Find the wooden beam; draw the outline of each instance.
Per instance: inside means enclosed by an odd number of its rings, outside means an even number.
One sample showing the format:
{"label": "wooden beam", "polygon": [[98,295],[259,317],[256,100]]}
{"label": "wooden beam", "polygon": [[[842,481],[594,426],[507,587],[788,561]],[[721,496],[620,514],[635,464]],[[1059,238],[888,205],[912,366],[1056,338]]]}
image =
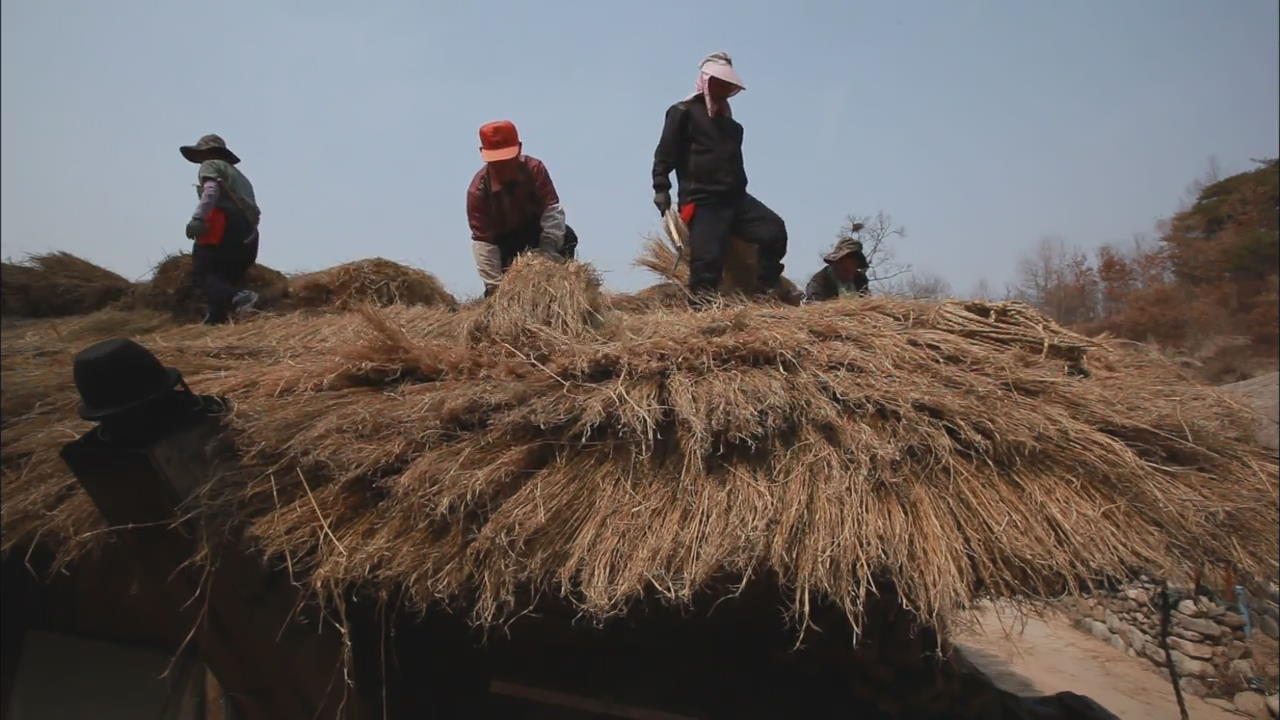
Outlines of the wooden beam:
{"label": "wooden beam", "polygon": [[633,720],[696,720],[696,718],[652,709],[644,708],[593,698],[499,680],[492,680],[489,691],[493,694],[528,700],[543,704],[560,706],[586,712]]}
{"label": "wooden beam", "polygon": [[[110,525],[116,527],[147,575],[166,590],[169,609],[192,629],[192,643],[245,718],[355,718],[370,715],[344,681],[342,641],[333,629],[306,624],[291,616],[298,600],[296,588],[278,578],[242,548],[233,532],[205,569],[187,564],[197,548],[198,519],[178,521],[178,507],[188,494],[208,480],[231,456],[222,440],[220,418],[201,412],[174,419],[160,435],[123,443],[95,430],[64,446],[61,456]],[[218,528],[219,537],[227,538],[225,528]]]}

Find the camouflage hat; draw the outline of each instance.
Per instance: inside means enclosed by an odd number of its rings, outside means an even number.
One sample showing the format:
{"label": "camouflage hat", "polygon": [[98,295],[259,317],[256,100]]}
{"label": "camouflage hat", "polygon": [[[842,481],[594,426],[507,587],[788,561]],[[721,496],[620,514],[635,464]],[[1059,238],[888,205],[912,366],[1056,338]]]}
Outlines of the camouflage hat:
{"label": "camouflage hat", "polygon": [[193,145],[180,146],[180,151],[184,158],[198,164],[210,159],[222,159],[234,165],[240,162],[240,158],[227,148],[225,141],[219,136],[215,134],[208,134],[203,136]]}
{"label": "camouflage hat", "polygon": [[859,240],[852,238],[846,238],[839,241],[833,249],[823,257],[824,261],[829,264],[837,262],[842,258],[851,254],[855,254],[862,256],[863,248],[862,244]]}

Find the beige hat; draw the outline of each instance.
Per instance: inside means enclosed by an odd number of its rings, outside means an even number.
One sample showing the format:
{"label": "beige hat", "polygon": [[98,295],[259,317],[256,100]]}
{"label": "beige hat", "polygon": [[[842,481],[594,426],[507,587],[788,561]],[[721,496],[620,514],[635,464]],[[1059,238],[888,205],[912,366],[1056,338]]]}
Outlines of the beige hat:
{"label": "beige hat", "polygon": [[863,247],[861,242],[853,238],[845,238],[838,242],[832,250],[823,257],[824,261],[829,264],[834,263],[851,254],[857,254],[864,265],[868,264],[863,253]]}

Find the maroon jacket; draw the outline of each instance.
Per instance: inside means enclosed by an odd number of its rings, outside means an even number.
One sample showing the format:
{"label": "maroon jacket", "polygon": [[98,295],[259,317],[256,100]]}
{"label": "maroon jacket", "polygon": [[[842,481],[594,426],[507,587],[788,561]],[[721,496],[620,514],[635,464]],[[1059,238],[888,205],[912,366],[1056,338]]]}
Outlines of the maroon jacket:
{"label": "maroon jacket", "polygon": [[485,167],[476,173],[467,191],[467,212],[473,241],[495,243],[499,237],[513,231],[539,225],[545,210],[560,203],[557,192],[543,163],[535,157],[520,155],[521,171],[517,178],[502,184],[495,183]]}

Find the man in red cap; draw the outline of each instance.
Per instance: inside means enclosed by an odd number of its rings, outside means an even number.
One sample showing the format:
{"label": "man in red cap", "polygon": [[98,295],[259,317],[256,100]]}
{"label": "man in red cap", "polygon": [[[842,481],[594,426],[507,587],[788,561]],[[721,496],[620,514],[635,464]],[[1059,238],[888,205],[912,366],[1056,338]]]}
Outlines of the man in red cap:
{"label": "man in red cap", "polygon": [[759,261],[756,293],[763,295],[775,290],[780,284],[787,245],[785,222],[774,212],[748,193],[742,151],[743,128],[733,117],[728,100],[745,88],[727,53],[714,53],[702,61],[693,94],[668,108],[662,133],[655,152],[652,173],[655,205],[663,215],[672,207],[670,172],[675,169],[679,185],[678,202],[681,217],[689,227],[691,257],[689,287],[696,301],[703,299],[718,289],[723,269],[722,263],[732,235],[757,245]]}
{"label": "man in red cap", "polygon": [[564,211],[546,167],[540,160],[522,153],[522,145],[515,126],[509,121],[496,121],[480,127],[481,156],[486,165],[473,177],[467,192],[467,211],[477,269],[484,284],[486,298],[496,290],[502,275],[518,255],[531,250],[539,250],[554,257],[574,258],[577,242],[576,234],[566,224]]}

